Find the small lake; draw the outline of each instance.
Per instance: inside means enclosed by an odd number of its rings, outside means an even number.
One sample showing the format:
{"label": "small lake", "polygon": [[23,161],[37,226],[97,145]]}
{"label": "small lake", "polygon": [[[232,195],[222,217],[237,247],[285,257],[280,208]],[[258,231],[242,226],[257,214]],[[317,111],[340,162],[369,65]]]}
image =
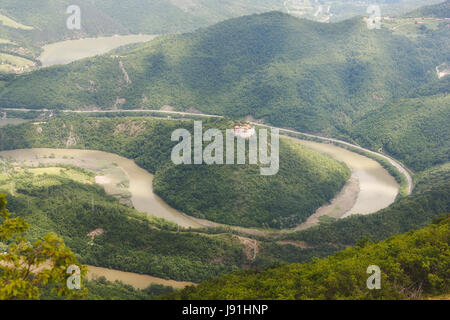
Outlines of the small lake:
{"label": "small lake", "polygon": [[136,43],[146,42],[155,39],[158,35],[116,35],[109,37],[87,38],[83,39],[62,41],[46,45],[42,48],[44,50],[38,59],[42,62],[43,67],[62,64],[67,64],[77,60],[103,54],[121,46]]}

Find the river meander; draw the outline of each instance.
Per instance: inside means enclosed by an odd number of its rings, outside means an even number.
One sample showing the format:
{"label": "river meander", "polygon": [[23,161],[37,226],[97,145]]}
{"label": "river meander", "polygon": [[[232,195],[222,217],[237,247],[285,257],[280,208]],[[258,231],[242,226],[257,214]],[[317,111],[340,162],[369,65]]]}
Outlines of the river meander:
{"label": "river meander", "polygon": [[[35,165],[39,163],[54,164],[63,163],[70,164],[98,172],[99,176],[98,182],[104,185],[108,192],[108,183],[115,184],[120,180],[120,174],[126,176],[129,181],[128,191],[131,195],[130,199],[134,207],[139,211],[174,222],[183,227],[198,228],[209,224],[204,221],[191,217],[170,207],[159,197],[152,192],[153,175],[136,165],[134,161],[114,154],[100,151],[90,150],[64,149],[43,149],[28,149],[4,151],[0,152],[0,156],[22,162],[26,165]],[[340,206],[345,207],[345,211],[340,213],[338,217],[344,217],[354,214],[370,214],[386,207],[393,203],[399,190],[399,185],[391,175],[376,161],[361,155],[330,144],[293,139],[299,143],[314,150],[328,154],[334,158],[345,163],[352,171],[352,179],[354,183],[351,187],[351,192],[342,192],[336,197],[348,197],[344,206],[342,200]],[[105,176],[102,170],[111,176]],[[115,172],[113,167],[117,167]]]}
{"label": "river meander", "polygon": [[[153,175],[136,165],[134,161],[111,153],[91,150],[34,148],[30,149],[12,150],[0,152],[1,157],[8,158],[27,166],[36,165],[40,163],[49,164],[70,164],[91,170],[98,174],[96,181],[102,184],[107,192],[113,190],[115,185],[126,177],[129,182],[128,190],[131,195],[130,199],[134,207],[139,211],[174,222],[183,227],[191,227],[196,228],[210,225],[214,225],[214,223],[193,218],[172,208],[154,193],[152,187]],[[399,190],[399,186],[393,177],[378,163],[374,160],[331,144],[313,142],[304,140],[293,139],[299,143],[316,151],[325,153],[340,161],[344,162],[352,171],[352,177],[345,187],[330,204],[325,205],[316,212],[319,216],[324,214],[336,217],[343,217],[358,213],[367,214],[375,212],[390,205],[394,201]],[[88,279],[103,276],[110,281],[121,281],[138,289],[143,289],[152,284],[161,284],[181,288],[193,283],[168,280],[140,274],[89,266],[89,272]],[[293,230],[303,229],[318,222],[314,215],[306,223]],[[249,233],[261,231],[248,229]]]}

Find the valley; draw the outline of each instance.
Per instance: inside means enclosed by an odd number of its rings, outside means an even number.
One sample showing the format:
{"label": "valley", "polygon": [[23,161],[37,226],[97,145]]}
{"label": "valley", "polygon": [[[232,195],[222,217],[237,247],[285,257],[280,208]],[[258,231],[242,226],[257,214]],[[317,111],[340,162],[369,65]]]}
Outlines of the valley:
{"label": "valley", "polygon": [[[398,21],[389,20],[381,30],[367,33],[367,27],[363,19],[355,18],[332,24],[314,23],[277,12],[272,12],[227,20],[216,25],[187,34],[162,36],[121,53],[119,59],[112,53],[62,66],[46,68],[13,80],[0,89],[0,106],[4,108],[67,110],[158,110],[170,105],[173,111],[184,112],[194,109],[203,114],[213,114],[242,119],[248,117],[276,126],[328,137],[336,137],[373,150],[383,149],[413,170],[422,170],[433,165],[448,161],[448,132],[444,119],[448,116],[447,99],[448,77],[438,77],[435,66],[446,66],[448,44],[448,29],[446,20],[423,20],[425,24],[414,24],[415,18],[402,18],[409,21],[408,31],[414,36],[388,29]],[[300,35],[318,34],[336,34],[334,41],[323,40],[319,43],[315,37],[305,37],[298,41]],[[394,113],[406,130],[399,132],[399,122],[386,119],[388,113]],[[441,128],[437,135],[424,128]],[[270,31],[260,33],[261,27]],[[349,54],[359,58],[348,59]],[[356,30],[354,35],[347,30]],[[386,78],[391,85],[386,86]]]}
{"label": "valley", "polygon": [[[159,218],[162,218],[186,228],[212,227],[219,225],[212,222],[191,217],[170,207],[159,197],[153,193],[153,175],[136,165],[133,161],[114,154],[99,151],[89,150],[63,149],[29,149],[6,151],[0,151],[0,157],[13,160],[25,166],[68,164],[98,172],[95,181],[104,187],[109,194],[115,195],[126,192],[130,194],[129,198],[132,204],[137,210]],[[394,178],[374,160],[370,159],[335,146],[309,141],[294,139],[294,141],[317,151],[327,153],[336,159],[345,163],[352,171],[353,186],[350,194],[339,193],[339,197],[331,200],[348,209],[342,212],[336,205],[331,211],[340,210],[338,217],[344,217],[353,214],[367,214],[375,212],[388,206],[394,201],[398,191],[398,185]],[[128,187],[118,191],[116,186],[125,179]],[[259,232],[256,230],[239,228],[240,232],[252,233]],[[303,224],[296,228],[287,231],[294,231],[304,228]],[[317,212],[324,211],[320,207]],[[307,222],[308,226],[314,225]],[[113,167],[119,167],[119,171]]]}
{"label": "valley", "polygon": [[[191,218],[165,204],[163,200],[153,193],[153,175],[136,165],[133,161],[114,154],[99,151],[68,149],[47,149],[29,149],[6,151],[1,151],[0,156],[6,159],[10,159],[26,166],[38,166],[42,164],[49,165],[69,164],[96,172],[96,183],[102,186],[109,194],[117,196],[121,199],[128,198],[135,209],[146,214],[167,220],[175,223],[185,228],[197,228],[202,226]],[[116,187],[121,183],[130,187]]]}
{"label": "valley", "polygon": [[[0,0],[0,300],[77,300],[397,300],[448,299],[450,291],[450,94],[450,0],[262,0],[188,0],[79,0],[76,4],[82,16],[71,16],[74,28],[69,27],[68,0]],[[166,315],[177,311],[171,303]]]}

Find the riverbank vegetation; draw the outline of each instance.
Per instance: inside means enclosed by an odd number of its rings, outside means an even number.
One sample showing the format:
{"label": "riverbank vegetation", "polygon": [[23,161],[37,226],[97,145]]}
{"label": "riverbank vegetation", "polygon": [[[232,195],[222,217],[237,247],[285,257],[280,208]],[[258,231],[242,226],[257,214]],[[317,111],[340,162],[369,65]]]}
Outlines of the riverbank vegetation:
{"label": "riverbank vegetation", "polygon": [[[342,164],[329,157],[300,146],[283,139],[280,140],[280,166],[278,174],[271,176],[262,176],[258,165],[244,165],[183,165],[175,166],[170,159],[172,149],[178,142],[171,142],[171,133],[178,128],[185,128],[193,132],[193,121],[164,121],[146,118],[91,118],[80,116],[67,116],[42,123],[27,123],[20,126],[0,128],[0,149],[16,149],[37,147],[66,148],[70,140],[70,148],[100,150],[114,153],[135,160],[137,164],[155,175],[154,189],[168,204],[190,215],[226,224],[250,227],[283,228],[292,227],[302,222],[323,204],[332,199],[350,177],[350,171]],[[225,119],[208,119],[203,122],[204,130],[215,128],[220,130],[231,129],[236,122]]]}
{"label": "riverbank vegetation", "polygon": [[[165,296],[169,299],[190,299],[194,300],[205,299],[233,300],[254,299],[359,299],[367,300],[378,299],[420,299],[450,293],[450,278],[448,274],[450,263],[449,239],[450,233],[450,216],[446,215],[423,229],[395,236],[378,243],[366,242],[339,252],[331,257],[304,264],[294,264],[271,268],[261,272],[249,271],[236,272],[223,277],[202,283],[196,287],[188,287],[180,292]],[[365,270],[373,264],[381,269],[381,290],[368,290],[366,282],[368,276]]]}
{"label": "riverbank vegetation", "polygon": [[2,168],[4,173],[0,175],[0,191],[8,194],[8,207],[15,217],[21,217],[31,224],[24,237],[29,241],[35,241],[47,233],[53,233],[61,237],[69,248],[74,252],[81,263],[96,266],[149,275],[166,279],[197,282],[213,278],[226,273],[244,268],[260,269],[278,263],[307,261],[314,256],[324,256],[327,251],[321,252],[315,248],[307,251],[297,247],[293,250],[286,250],[274,241],[266,240],[255,241],[251,239],[240,237],[234,232],[224,228],[200,230],[190,230],[180,229],[174,224],[161,219],[149,217],[121,204],[114,198],[107,195],[101,187],[92,183],[92,175],[89,171],[68,166],[58,166],[33,168],[21,167],[12,162],[4,161]]}
{"label": "riverbank vegetation", "polygon": [[373,214],[367,215],[356,215],[341,219],[331,224],[324,224],[305,230],[284,236],[283,238],[298,241],[303,241],[310,244],[322,244],[326,243],[343,246],[354,245],[361,239],[369,239],[374,241],[378,241],[390,236],[426,226],[429,223],[439,214],[450,212],[450,199],[448,195],[450,192],[450,180],[444,177],[448,177],[450,171],[448,164],[423,172],[416,180],[417,186],[414,190],[412,195],[403,198],[398,201],[387,208]]}
{"label": "riverbank vegetation", "polygon": [[[22,185],[27,187],[14,190],[14,197],[10,193],[8,197],[10,210],[27,221],[31,225],[26,234],[28,240],[33,241],[49,231],[62,237],[67,246],[75,252],[81,263],[149,275],[169,279],[196,282],[238,269],[247,262],[238,240],[226,235],[202,235],[198,233],[177,232],[173,224],[152,220],[132,209],[119,204],[117,200],[105,194],[103,189],[94,185],[82,184],[61,176],[51,175],[45,177],[45,184],[33,185],[29,183],[32,178],[14,177],[16,186]],[[89,236],[94,230],[103,230],[96,235]]]}
{"label": "riverbank vegetation", "polygon": [[[278,12],[271,12],[228,20],[207,28],[187,34],[167,36],[122,53],[119,58],[115,55],[103,55],[69,65],[45,69],[6,82],[0,91],[0,107],[17,107],[63,109],[159,109],[170,106],[175,110],[193,110],[239,118],[251,116],[271,124],[303,131],[352,139],[371,148],[382,148],[415,170],[422,170],[436,164],[448,161],[448,132],[445,120],[445,95],[428,98],[427,88],[441,88],[439,95],[448,94],[448,77],[439,78],[436,74],[436,67],[446,62],[449,42],[447,21],[438,21],[436,28],[424,31],[414,25],[415,38],[407,37],[387,28],[367,32],[366,23],[356,18],[329,25],[300,19]],[[121,64],[133,83],[128,83],[124,77]]]}

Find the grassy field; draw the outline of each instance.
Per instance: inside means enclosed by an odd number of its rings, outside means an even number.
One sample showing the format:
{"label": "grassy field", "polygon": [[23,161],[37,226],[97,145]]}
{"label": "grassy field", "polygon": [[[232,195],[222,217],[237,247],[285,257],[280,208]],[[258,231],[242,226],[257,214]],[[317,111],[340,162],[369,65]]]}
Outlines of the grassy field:
{"label": "grassy field", "polygon": [[424,34],[428,30],[437,30],[439,25],[443,23],[443,19],[427,17],[428,18],[422,18],[418,17],[414,18],[408,18],[396,18],[392,19],[388,18],[384,18],[382,22],[382,26],[392,30],[395,35],[402,35],[411,38],[416,38]]}
{"label": "grassy field", "polygon": [[76,168],[54,167],[44,167],[34,168],[22,166],[13,163],[3,162],[3,170],[0,174],[0,192],[15,192],[22,184],[26,184],[30,186],[39,188],[46,187],[46,188],[57,185],[60,185],[60,180],[56,177],[63,177],[68,178],[76,182],[84,184],[93,184],[94,180],[93,176],[85,171]]}
{"label": "grassy field", "polygon": [[19,73],[25,71],[34,67],[35,63],[31,60],[16,56],[4,53],[0,53],[0,72],[10,73],[11,72]]}
{"label": "grassy field", "polygon": [[35,29],[33,27],[24,25],[6,16],[0,14],[0,22],[5,26],[17,29],[27,30],[31,30]]}
{"label": "grassy field", "polygon": [[3,44],[15,44],[14,42],[8,39],[0,39],[0,45]]}

